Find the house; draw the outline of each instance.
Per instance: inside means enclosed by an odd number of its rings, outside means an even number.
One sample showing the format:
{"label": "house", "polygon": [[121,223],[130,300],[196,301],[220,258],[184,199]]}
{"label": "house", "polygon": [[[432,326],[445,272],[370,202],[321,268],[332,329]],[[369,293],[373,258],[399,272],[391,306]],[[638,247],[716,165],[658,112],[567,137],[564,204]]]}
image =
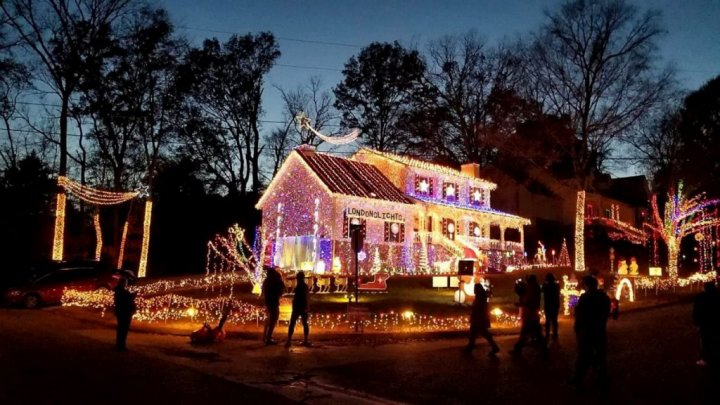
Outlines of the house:
{"label": "house", "polygon": [[485,264],[495,268],[524,259],[524,228],[530,220],[491,208],[491,195],[497,185],[479,177],[479,167],[473,164],[465,165],[459,170],[398,155],[364,148],[348,159],[318,152],[304,144],[290,154],[256,205],[262,212],[263,240],[272,247],[270,254],[275,264],[284,269],[295,270],[344,272],[351,268],[353,261],[349,235],[350,220],[361,225],[365,239],[359,265],[362,271],[374,272],[381,268],[408,272],[453,271],[458,258],[486,259]]}

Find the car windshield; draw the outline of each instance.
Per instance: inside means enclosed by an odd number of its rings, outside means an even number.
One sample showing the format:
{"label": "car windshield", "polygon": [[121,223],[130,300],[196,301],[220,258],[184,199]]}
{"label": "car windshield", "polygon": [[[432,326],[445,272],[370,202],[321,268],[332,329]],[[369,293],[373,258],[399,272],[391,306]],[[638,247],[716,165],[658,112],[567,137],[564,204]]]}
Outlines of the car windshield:
{"label": "car windshield", "polygon": [[80,279],[93,277],[99,275],[102,271],[89,267],[65,267],[41,276],[37,278],[34,283],[39,284],[62,283]]}

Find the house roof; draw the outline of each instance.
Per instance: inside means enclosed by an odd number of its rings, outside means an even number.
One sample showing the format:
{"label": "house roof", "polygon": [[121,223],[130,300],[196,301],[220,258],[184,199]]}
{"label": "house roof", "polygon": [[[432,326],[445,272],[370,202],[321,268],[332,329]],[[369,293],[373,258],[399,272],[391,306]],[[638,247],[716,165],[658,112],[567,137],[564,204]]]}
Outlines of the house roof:
{"label": "house roof", "polygon": [[462,172],[462,171],[446,166],[434,163],[427,162],[409,157],[367,148],[361,148],[361,152],[370,153],[407,166],[428,170],[438,173],[463,178],[479,183],[483,186],[493,190],[498,186],[494,183]]}
{"label": "house roof", "polygon": [[305,149],[296,149],[294,153],[298,153],[309,167],[328,188],[331,192],[345,195],[396,202],[406,204],[414,204],[412,200],[399,190],[373,165],[334,156]]}
{"label": "house roof", "polygon": [[609,189],[604,193],[620,201],[625,202],[636,207],[646,207],[650,198],[649,186],[646,177],[643,175],[634,176],[611,179]]}

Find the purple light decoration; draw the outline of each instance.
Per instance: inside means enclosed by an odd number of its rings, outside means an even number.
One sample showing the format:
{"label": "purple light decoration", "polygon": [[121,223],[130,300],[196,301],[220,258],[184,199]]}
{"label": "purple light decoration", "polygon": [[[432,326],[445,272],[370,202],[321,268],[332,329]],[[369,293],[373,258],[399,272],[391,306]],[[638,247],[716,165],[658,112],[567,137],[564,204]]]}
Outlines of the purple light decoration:
{"label": "purple light decoration", "polygon": [[402,249],[402,259],[403,265],[406,271],[411,274],[414,274],[415,270],[411,248],[410,246],[404,245]]}
{"label": "purple light decoration", "polygon": [[324,261],[327,268],[331,268],[332,264],[332,241],[329,239],[319,239],[319,260]]}

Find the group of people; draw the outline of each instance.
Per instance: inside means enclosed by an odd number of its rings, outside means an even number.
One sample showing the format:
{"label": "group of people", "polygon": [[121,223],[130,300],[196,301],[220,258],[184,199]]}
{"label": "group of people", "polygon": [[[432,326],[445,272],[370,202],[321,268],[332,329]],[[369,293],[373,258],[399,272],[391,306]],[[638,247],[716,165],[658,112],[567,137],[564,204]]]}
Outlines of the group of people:
{"label": "group of people", "polygon": [[[273,339],[273,333],[279,318],[280,299],[285,291],[285,285],[279,272],[274,268],[269,266],[265,268],[266,272],[266,277],[262,285],[262,293],[264,300],[267,314],[264,326],[263,341],[266,345],[274,345],[278,343]],[[292,303],[292,310],[285,347],[290,347],[292,343],[292,338],[298,318],[302,321],[304,337],[303,345],[310,346],[309,335],[309,325],[308,321],[309,311],[309,297],[310,289],[305,280],[305,273],[301,271],[296,274],[297,282]]]}
{"label": "group of people", "polygon": [[[594,365],[600,380],[605,383],[608,381],[606,362],[607,346],[607,322],[611,314],[617,318],[617,306],[613,306],[606,293],[598,289],[598,280],[591,276],[585,276],[581,282],[585,291],[580,297],[575,308],[575,322],[574,329],[577,340],[578,351],[574,374],[568,383],[579,387],[590,366]],[[521,328],[519,338],[510,352],[514,355],[519,355],[524,347],[531,341],[537,344],[543,356],[548,356],[547,339],[558,340],[558,319],[560,303],[560,288],[553,274],[548,274],[542,286],[538,283],[536,275],[530,275],[516,283],[515,289],[519,299],[517,304],[520,308]],[[490,331],[490,313],[488,303],[488,294],[482,284],[478,283],[474,287],[475,295],[470,318],[470,332],[468,345],[463,350],[470,353],[475,347],[475,342],[478,336],[485,338],[491,347],[490,356],[494,356],[500,351]],[[540,317],[541,300],[543,302],[546,321],[545,326],[545,335],[543,335]]]}
{"label": "group of people", "polygon": [[[575,317],[574,330],[577,342],[577,355],[574,374],[568,383],[580,387],[589,368],[593,365],[601,383],[608,383],[608,376],[606,363],[607,349],[607,322],[610,316],[617,320],[618,306],[606,293],[598,288],[598,281],[593,275],[582,278],[581,286],[585,291],[579,298],[575,307]],[[548,273],[541,287],[535,275],[529,275],[523,280],[516,282],[515,290],[518,296],[521,322],[520,336],[510,353],[518,356],[530,341],[536,344],[544,357],[548,355],[547,340],[558,340],[558,319],[560,304],[560,288],[553,274]],[[701,342],[701,357],[697,365],[720,364],[720,294],[714,282],[707,282],[704,287],[704,291],[696,297],[693,309],[693,319],[700,332]],[[500,350],[490,331],[489,293],[480,282],[474,285],[475,299],[471,309],[469,341],[464,351],[468,353],[473,352],[478,337],[485,338],[491,347],[490,356],[495,356]],[[274,345],[273,333],[279,317],[280,300],[285,291],[285,285],[279,272],[274,268],[268,266],[262,288],[267,314],[264,326],[263,340],[266,345]],[[129,277],[123,277],[114,289],[115,316],[117,320],[116,350],[126,351],[126,341],[132,318],[136,311],[135,294],[128,290]],[[310,288],[305,280],[305,275],[302,271],[297,273],[297,285],[293,299],[286,346],[291,347],[293,334],[298,319],[302,321],[304,337],[303,345],[309,346],[309,298]],[[545,315],[545,333],[543,336],[540,316],[541,300]]]}

